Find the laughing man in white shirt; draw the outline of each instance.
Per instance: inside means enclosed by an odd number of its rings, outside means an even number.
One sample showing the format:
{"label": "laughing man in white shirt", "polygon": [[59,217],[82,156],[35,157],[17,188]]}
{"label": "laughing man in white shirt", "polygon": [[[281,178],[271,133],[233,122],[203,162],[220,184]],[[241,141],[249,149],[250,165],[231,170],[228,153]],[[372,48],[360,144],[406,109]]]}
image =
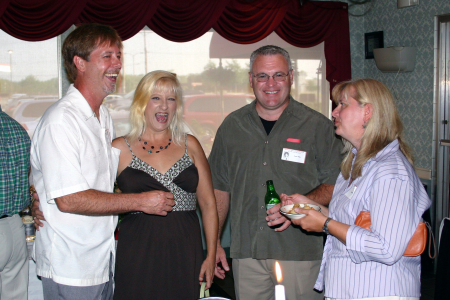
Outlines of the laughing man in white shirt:
{"label": "laughing man in white shirt", "polygon": [[31,154],[32,174],[35,187],[41,202],[39,208],[45,216],[45,225],[37,233],[34,255],[37,265],[37,274],[42,277],[45,299],[112,299],[113,291],[113,271],[115,251],[114,233],[117,223],[117,214],[132,211],[141,211],[151,214],[165,215],[172,210],[174,203],[172,194],[160,191],[155,191],[138,194],[112,194],[120,151],[111,147],[111,142],[115,135],[112,120],[106,108],[101,105],[104,98],[115,90],[117,78],[121,68],[122,42],[116,31],[112,27],[96,24],[84,24],[75,29],[65,40],[62,51],[65,65],[69,79],[74,83],[69,88],[66,95],[47,110],[43,116],[33,136]]}

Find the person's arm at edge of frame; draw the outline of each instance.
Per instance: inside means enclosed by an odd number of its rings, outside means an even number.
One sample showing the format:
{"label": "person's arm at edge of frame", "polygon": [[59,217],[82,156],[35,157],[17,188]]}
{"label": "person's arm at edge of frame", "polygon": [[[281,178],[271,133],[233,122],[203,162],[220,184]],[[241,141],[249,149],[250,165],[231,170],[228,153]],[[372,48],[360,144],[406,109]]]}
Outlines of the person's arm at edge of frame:
{"label": "person's arm at edge of frame", "polygon": [[43,227],[44,225],[42,221],[45,221],[45,218],[41,210],[39,210],[39,198],[36,192],[33,192],[32,195],[34,200],[33,201],[31,204],[31,213],[33,217],[35,229],[38,231],[39,231],[39,227]]}
{"label": "person's arm at edge of frame", "polygon": [[39,198],[34,186],[33,181],[33,179],[31,171],[31,165],[28,173],[29,179],[29,191],[31,195],[32,199],[30,205],[30,209],[32,217],[33,217],[35,229],[39,232],[39,227],[43,227],[45,225],[41,222],[46,220],[43,214],[39,209]]}
{"label": "person's arm at edge of frame", "polygon": [[199,176],[199,182],[196,190],[198,202],[202,216],[203,229],[205,234],[207,250],[207,254],[206,258],[202,264],[199,276],[199,282],[207,281],[206,289],[210,289],[215,274],[216,252],[216,247],[218,235],[218,217],[215,197],[212,182],[211,174],[208,162],[201,146],[196,138],[188,134],[188,150],[191,157],[193,157],[194,163],[197,168]]}
{"label": "person's arm at edge of frame", "polygon": [[[230,270],[226,257],[226,253],[221,245],[221,240],[220,238],[225,221],[228,214],[230,202],[230,193],[225,191],[214,189],[215,198],[216,198],[217,207],[219,222],[218,237],[217,241],[216,260],[216,269],[215,274],[218,278],[223,279],[225,278],[225,272]],[[222,264],[222,269],[217,265],[220,263]]]}

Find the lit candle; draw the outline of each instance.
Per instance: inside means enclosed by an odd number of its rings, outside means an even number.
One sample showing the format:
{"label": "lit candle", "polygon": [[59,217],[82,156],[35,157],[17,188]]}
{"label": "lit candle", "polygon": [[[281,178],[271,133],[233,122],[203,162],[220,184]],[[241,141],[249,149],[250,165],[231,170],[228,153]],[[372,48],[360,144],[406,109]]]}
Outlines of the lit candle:
{"label": "lit candle", "polygon": [[275,265],[277,281],[278,283],[275,287],[275,300],[285,300],[285,290],[284,286],[279,283],[282,281],[282,275],[280,266],[277,260],[275,264]]}

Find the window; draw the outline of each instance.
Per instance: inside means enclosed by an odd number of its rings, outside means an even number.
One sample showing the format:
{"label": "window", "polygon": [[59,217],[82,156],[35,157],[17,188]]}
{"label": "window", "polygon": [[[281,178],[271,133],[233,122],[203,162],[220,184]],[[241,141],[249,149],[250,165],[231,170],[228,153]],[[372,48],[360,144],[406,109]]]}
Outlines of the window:
{"label": "window", "polygon": [[254,97],[234,97],[227,99],[224,103],[224,110],[226,113],[230,113],[246,105],[251,103],[254,99]]}
{"label": "window", "polygon": [[220,95],[216,95],[218,96],[217,98],[208,96],[204,97],[195,97],[192,101],[193,96],[189,96],[185,97],[186,100],[184,101],[185,109],[189,111],[190,113],[203,112],[213,112],[218,111],[220,110],[220,106],[219,99]]}
{"label": "window", "polygon": [[50,105],[58,99],[58,75],[59,65],[57,61],[57,38],[39,42],[28,42],[17,39],[0,30],[0,102],[3,110],[14,118],[26,128],[31,136],[40,117]]}
{"label": "window", "polygon": [[[165,70],[176,73],[183,87],[184,97],[184,119],[189,129],[200,141],[208,156],[216,132],[224,118],[231,112],[249,103],[255,99],[248,80],[249,62],[250,53],[259,47],[268,44],[273,44],[285,48],[290,54],[294,71],[294,82],[290,94],[297,100],[329,117],[330,113],[329,86],[325,79],[325,60],[323,43],[313,48],[302,48],[294,47],[285,42],[274,33],[256,44],[242,45],[229,42],[213,31],[208,32],[196,40],[184,43],[176,43],[163,39],[150,30],[143,30],[132,38],[124,42],[124,59],[122,73],[123,81],[117,93],[130,93],[123,97],[129,101],[132,97],[133,91],[144,74],[153,70]],[[119,136],[127,132],[118,132]]]}
{"label": "window", "polygon": [[50,102],[46,101],[39,101],[33,102],[35,101],[26,102],[23,104],[24,108],[16,110],[16,120],[19,116],[18,113],[21,113],[21,116],[25,118],[33,118],[35,119],[41,117],[46,110],[50,106],[58,100],[55,100]]}
{"label": "window", "polygon": [[[274,44],[284,48],[290,53],[294,72],[294,80],[290,94],[297,100],[329,117],[330,113],[329,86],[325,79],[325,60],[323,43],[313,48],[302,48],[294,47],[285,42],[274,33],[258,43],[247,45],[235,44],[226,40],[213,31],[208,32],[196,40],[184,43],[177,43],[166,40],[149,30],[142,30],[132,38],[124,42],[123,65],[116,92],[106,98],[104,104],[109,110],[114,121],[117,136],[126,135],[130,128],[128,121],[129,109],[137,84],[144,75],[153,70],[165,70],[176,73],[183,87],[184,117],[189,131],[197,136],[208,156],[217,129],[228,114],[253,101],[254,96],[248,81],[249,59],[251,52],[263,45]],[[16,39],[0,30],[0,93],[2,109],[20,121],[24,126],[28,126],[28,131],[31,136],[35,127],[32,123],[37,123],[47,104],[58,99],[58,73],[61,63],[57,61],[57,38],[40,42],[28,42]],[[29,102],[26,109],[18,113],[19,104]],[[27,124],[23,118],[27,115]]]}

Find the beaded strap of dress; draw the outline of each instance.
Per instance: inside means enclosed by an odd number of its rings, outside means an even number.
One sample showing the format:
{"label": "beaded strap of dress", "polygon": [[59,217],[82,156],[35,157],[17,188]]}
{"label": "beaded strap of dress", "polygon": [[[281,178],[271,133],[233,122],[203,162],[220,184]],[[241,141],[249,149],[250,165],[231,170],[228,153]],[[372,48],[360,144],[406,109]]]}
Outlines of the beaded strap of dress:
{"label": "beaded strap of dress", "polygon": [[190,166],[194,164],[193,163],[187,152],[187,134],[185,137],[185,153],[164,175],[147,163],[138,158],[133,152],[126,138],[124,137],[125,141],[127,144],[132,155],[132,160],[128,166],[133,169],[140,170],[148,174],[169,190],[173,194],[176,203],[172,211],[185,211],[196,210],[196,204],[197,202],[196,193],[188,193],[176,185],[173,181],[178,175]]}

